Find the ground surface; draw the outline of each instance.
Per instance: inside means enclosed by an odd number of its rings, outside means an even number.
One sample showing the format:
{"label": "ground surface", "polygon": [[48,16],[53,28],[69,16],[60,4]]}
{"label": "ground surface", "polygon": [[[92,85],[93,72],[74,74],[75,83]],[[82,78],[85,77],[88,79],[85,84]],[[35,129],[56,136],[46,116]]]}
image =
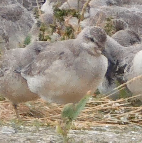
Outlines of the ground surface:
{"label": "ground surface", "polygon": [[[142,128],[138,126],[117,126],[119,127],[114,126],[110,126],[104,125],[106,126],[95,127],[91,128],[93,129],[88,131],[87,130],[83,131],[85,130],[79,131],[81,130],[71,130],[69,136],[71,139],[71,143],[142,143]],[[63,141],[61,137],[56,133],[54,128],[46,127],[41,127],[37,129],[36,127],[25,127],[21,126],[21,127],[17,129],[13,127],[3,126],[4,127],[0,127],[0,142],[3,143],[62,143]]]}
{"label": "ground surface", "polygon": [[[93,101],[91,100],[81,114],[73,124],[74,124],[68,136],[70,137],[70,143],[142,143],[142,123],[141,125],[142,120],[141,115],[142,117],[142,107],[128,107],[120,100],[114,102],[106,101],[108,100],[102,101]],[[18,120],[16,119],[14,110],[12,106],[9,101],[5,100],[0,102],[0,143],[62,143],[63,141],[62,137],[56,132],[56,127],[61,120],[61,111],[63,106],[55,104],[48,104],[40,100],[35,101],[19,105],[19,111],[20,119]]]}

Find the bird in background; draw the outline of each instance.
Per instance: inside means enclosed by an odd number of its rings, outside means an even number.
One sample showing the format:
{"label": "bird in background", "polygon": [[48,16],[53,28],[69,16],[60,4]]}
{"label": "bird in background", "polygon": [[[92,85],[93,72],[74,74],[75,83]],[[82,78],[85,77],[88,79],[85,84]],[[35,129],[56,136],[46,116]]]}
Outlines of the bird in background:
{"label": "bird in background", "polygon": [[[120,78],[124,81],[122,82],[126,82],[134,78],[135,77],[139,76],[141,74],[141,64],[140,59],[141,61],[140,55],[141,57],[142,44],[136,44],[126,47],[125,47],[121,45],[112,38],[109,36],[107,36],[107,40],[106,45],[105,52],[104,52],[106,57],[115,65],[117,65],[117,70],[115,70],[113,71],[115,75],[118,78]],[[130,83],[127,84],[128,89],[135,95],[136,94],[140,94],[142,91],[140,87],[141,81],[140,79],[136,80],[135,80]]]}
{"label": "bird in background", "polygon": [[17,105],[20,103],[37,99],[39,96],[29,90],[26,80],[21,76],[20,71],[21,69],[34,60],[37,55],[48,45],[48,42],[35,42],[31,44],[24,48],[19,48],[8,50],[5,51],[2,55],[0,59],[0,95],[10,100],[12,103],[16,112],[16,116],[19,117],[18,111],[17,109]]}
{"label": "bird in background", "polygon": [[[108,67],[104,80],[99,86],[98,88],[101,94],[105,95],[112,94],[109,97],[114,100],[118,99],[120,95],[120,93],[118,89],[116,89],[119,84],[123,84],[125,81],[123,79],[124,68],[122,65],[122,68],[118,68],[119,63],[117,62],[115,63],[108,59]],[[122,49],[122,46],[127,47],[134,45],[133,46],[133,48],[135,44],[139,44],[141,43],[141,39],[139,35],[135,32],[129,29],[128,26],[128,25],[124,20],[120,19],[113,19],[112,22],[113,22],[113,26],[116,32],[116,33],[112,35],[112,38],[115,39],[110,41],[117,41],[121,46]],[[131,95],[131,94],[127,87],[126,86],[126,90],[127,94]],[[109,50],[109,46],[105,48],[108,48]],[[119,45],[115,46],[118,47],[119,47]],[[109,44],[112,42],[108,42]],[[114,94],[114,90],[115,88],[115,92]],[[107,58],[107,55],[106,56]]]}

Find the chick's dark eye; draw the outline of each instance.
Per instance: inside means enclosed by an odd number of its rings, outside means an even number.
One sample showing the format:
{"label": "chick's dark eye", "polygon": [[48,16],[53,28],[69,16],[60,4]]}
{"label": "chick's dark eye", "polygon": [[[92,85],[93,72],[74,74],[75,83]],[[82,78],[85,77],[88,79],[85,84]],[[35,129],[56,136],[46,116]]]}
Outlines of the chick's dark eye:
{"label": "chick's dark eye", "polygon": [[90,38],[91,42],[94,42],[94,39],[92,38]]}

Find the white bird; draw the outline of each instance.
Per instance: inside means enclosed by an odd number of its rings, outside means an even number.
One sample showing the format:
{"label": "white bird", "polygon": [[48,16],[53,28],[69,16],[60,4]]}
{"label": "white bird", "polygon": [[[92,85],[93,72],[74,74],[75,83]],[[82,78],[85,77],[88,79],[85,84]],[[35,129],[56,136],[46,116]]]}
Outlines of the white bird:
{"label": "white bird", "polygon": [[101,52],[104,48],[106,40],[106,34],[101,28],[92,26],[93,27],[88,27],[82,30],[80,34],[78,35],[76,39],[72,39],[58,42],[54,43],[50,46],[47,46],[45,51],[41,52],[35,60],[30,64],[21,70],[21,74],[27,81],[29,89],[34,93],[38,94],[40,97],[49,102],[55,102],[63,104],[68,103],[73,103],[78,102],[90,89],[94,93],[100,83],[102,82],[107,69],[108,63],[106,57],[101,54]]}
{"label": "white bird", "polygon": [[31,44],[25,48],[18,48],[9,50],[4,53],[1,58],[0,75],[0,95],[4,96],[5,97],[11,101],[15,109],[17,117],[18,117],[17,106],[18,103],[24,102],[36,99],[40,97],[36,94],[31,92],[28,87],[26,80],[21,76],[19,72],[21,68],[22,68],[31,62],[32,62],[35,57],[47,46],[48,42],[33,42],[35,43]]}
{"label": "white bird", "polygon": [[[142,61],[142,50],[138,52],[137,52],[134,57],[132,63],[131,67],[130,68],[126,73],[126,79],[129,80],[135,78],[133,77],[138,77],[138,78],[127,84],[127,85],[131,92],[135,94],[135,95],[142,94],[142,86],[141,88],[142,82],[142,63],[141,65]],[[137,99],[140,99],[142,102],[142,95]]]}

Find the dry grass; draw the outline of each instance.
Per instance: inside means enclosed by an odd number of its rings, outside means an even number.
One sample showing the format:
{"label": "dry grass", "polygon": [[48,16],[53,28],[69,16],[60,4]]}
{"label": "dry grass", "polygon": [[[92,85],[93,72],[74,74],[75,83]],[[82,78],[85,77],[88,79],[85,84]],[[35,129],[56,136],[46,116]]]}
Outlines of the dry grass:
{"label": "dry grass", "polygon": [[[87,104],[85,108],[77,119],[74,123],[73,129],[90,129],[94,126],[99,125],[107,125],[105,124],[114,125],[119,125],[136,124],[140,126],[142,125],[142,107],[134,107],[130,105],[129,104],[127,100],[128,99],[120,99],[116,101],[112,101],[108,99],[102,98],[92,98]],[[41,125],[56,126],[58,122],[62,122],[61,117],[61,112],[63,108],[63,105],[53,104],[48,104],[44,102],[41,100],[36,100],[38,101],[29,102],[25,104],[20,104],[18,110],[19,108],[19,113],[22,121],[24,121],[26,125],[33,125],[37,124]],[[4,123],[8,123],[15,119],[15,113],[12,106],[9,101],[0,101],[0,120],[4,122]]]}

